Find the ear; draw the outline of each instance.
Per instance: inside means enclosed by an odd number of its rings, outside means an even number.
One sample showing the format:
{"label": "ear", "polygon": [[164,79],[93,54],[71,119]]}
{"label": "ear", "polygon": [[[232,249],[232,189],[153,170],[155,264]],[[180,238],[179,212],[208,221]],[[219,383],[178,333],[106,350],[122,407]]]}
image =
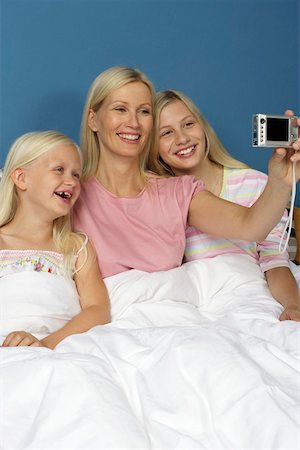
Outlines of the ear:
{"label": "ear", "polygon": [[24,191],[27,187],[26,178],[26,173],[24,168],[17,168],[12,172],[11,177],[14,183],[19,189]]}
{"label": "ear", "polygon": [[98,128],[96,124],[96,114],[94,110],[93,109],[89,109],[88,120],[88,125],[89,127],[92,131],[97,132],[98,130]]}

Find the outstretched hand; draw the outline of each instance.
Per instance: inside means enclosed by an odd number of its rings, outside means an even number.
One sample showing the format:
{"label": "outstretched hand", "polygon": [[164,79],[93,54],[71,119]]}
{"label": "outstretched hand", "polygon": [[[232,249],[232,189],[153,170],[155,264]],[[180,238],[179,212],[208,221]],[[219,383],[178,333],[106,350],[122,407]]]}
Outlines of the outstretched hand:
{"label": "outstretched hand", "polygon": [[[296,181],[298,181],[300,177],[300,137],[293,143],[292,148],[275,148],[273,153],[269,161],[269,178],[273,178],[278,181],[282,181],[285,185],[291,186],[293,181],[293,162],[297,163],[296,164]],[[284,115],[290,116],[294,115],[293,111],[287,110]],[[300,118],[297,119],[298,128],[298,132],[299,136],[300,136]]]}
{"label": "outstretched hand", "polygon": [[44,346],[41,341],[31,334],[24,331],[16,331],[9,333],[5,339],[2,345],[4,347],[25,346]]}

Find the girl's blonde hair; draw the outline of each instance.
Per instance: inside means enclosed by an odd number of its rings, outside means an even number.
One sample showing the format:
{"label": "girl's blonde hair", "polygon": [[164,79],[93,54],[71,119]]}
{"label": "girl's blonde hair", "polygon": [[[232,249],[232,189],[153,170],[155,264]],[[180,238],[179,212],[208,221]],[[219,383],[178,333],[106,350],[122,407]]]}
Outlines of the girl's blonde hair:
{"label": "girl's blonde hair", "polygon": [[[93,82],[88,92],[81,123],[81,148],[83,155],[83,180],[88,180],[96,174],[99,163],[101,150],[96,131],[92,131],[88,124],[89,112],[92,109],[95,113],[100,109],[102,104],[105,99],[112,91],[132,82],[142,82],[148,87],[151,94],[152,110],[154,100],[155,90],[152,83],[144,73],[137,69],[124,66],[114,66],[101,73]],[[150,139],[140,157],[140,168],[142,173],[144,173],[147,159],[150,150],[152,133]]]}
{"label": "girl's blonde hair", "polygon": [[[46,131],[30,132],[23,135],[16,140],[12,145],[7,156],[0,184],[0,228],[12,221],[15,216],[19,203],[19,196],[11,175],[18,167],[25,167],[31,164],[38,158],[59,145],[70,145],[77,149],[80,159],[82,160],[80,149],[72,139],[59,132],[50,130],[52,131]],[[68,215],[55,219],[53,225],[53,239],[56,246],[64,256],[66,272],[70,275],[74,270],[74,258],[83,239],[71,230],[70,213]]]}
{"label": "girl's blonde hair", "polygon": [[159,135],[160,115],[164,107],[175,101],[180,101],[184,103],[201,126],[204,132],[206,139],[206,151],[209,159],[214,162],[230,168],[247,168],[248,166],[240,161],[232,157],[224,147],[210,124],[191,99],[179,91],[173,90],[166,90],[157,93],[155,97],[154,106],[154,135],[148,161],[148,169],[161,175],[174,175],[173,169],[163,161],[159,154]]}

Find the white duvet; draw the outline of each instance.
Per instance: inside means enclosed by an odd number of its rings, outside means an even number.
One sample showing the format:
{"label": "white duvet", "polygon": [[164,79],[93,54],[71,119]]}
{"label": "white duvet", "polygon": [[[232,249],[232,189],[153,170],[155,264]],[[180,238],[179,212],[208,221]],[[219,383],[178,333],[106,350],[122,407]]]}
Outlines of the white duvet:
{"label": "white duvet", "polygon": [[[0,450],[28,449],[33,450],[121,449],[190,450],[300,450],[300,323],[289,321],[277,321],[283,307],[270,297],[264,278],[250,257],[242,255],[226,255],[209,260],[195,261],[169,271],[150,274],[134,270],[105,279],[111,298],[113,320],[111,324],[96,327],[86,333],[67,338],[53,351],[43,348],[0,348]],[[295,275],[299,277],[298,268],[294,267]]]}

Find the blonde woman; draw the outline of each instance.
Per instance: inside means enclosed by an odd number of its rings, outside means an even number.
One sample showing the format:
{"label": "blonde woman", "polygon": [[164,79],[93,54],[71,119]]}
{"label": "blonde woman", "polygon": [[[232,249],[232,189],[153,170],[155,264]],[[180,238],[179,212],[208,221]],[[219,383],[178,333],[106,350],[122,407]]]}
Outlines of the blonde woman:
{"label": "blonde woman", "polygon": [[[187,224],[203,231],[230,239],[263,240],[280,219],[290,196],[292,180],[292,160],[299,161],[300,155],[279,148],[269,160],[269,178],[264,191],[260,198],[250,209],[221,199],[205,189],[204,183],[190,176],[176,177],[157,177],[147,171],[145,166],[148,156],[153,133],[153,109],[154,91],[151,83],[141,71],[127,67],[117,66],[106,70],[93,81],[88,93],[82,119],[81,146],[83,153],[83,179],[81,195],[73,210],[75,229],[87,233],[95,246],[102,275],[106,277],[132,269],[137,269],[152,272],[173,268],[181,265],[185,247],[185,232]],[[300,148],[300,139],[294,144]]]}
{"label": "blonde woman", "polygon": [[[173,89],[157,93],[155,104],[155,114],[157,119],[155,129],[155,142],[150,157],[149,165],[150,169],[161,175],[170,175],[174,176],[193,175],[196,179],[204,181],[206,188],[216,196],[248,207],[252,205],[262,193],[266,185],[268,177],[263,173],[250,168],[230,155],[223,146],[216,134],[206,119],[189,97]],[[300,321],[300,296],[298,286],[290,269],[288,253],[279,254],[279,245],[287,217],[286,213],[266,239],[260,242],[248,242],[244,240],[235,240],[216,237],[191,227],[187,227],[186,236],[187,240],[184,261],[215,257],[222,254],[246,254],[252,257],[255,264],[259,264],[266,277],[272,296],[283,305],[284,309],[280,316],[281,321],[290,319]]]}
{"label": "blonde woman", "polygon": [[55,131],[27,133],[15,141],[8,154],[0,184],[0,306],[3,313],[0,322],[0,335],[4,336],[2,346],[45,346],[53,349],[62,339],[72,334],[84,332],[96,325],[107,323],[110,319],[108,296],[95,259],[95,253],[87,237],[71,231],[69,212],[80,194],[80,181],[82,170],[81,154],[78,147],[71,139]]}

